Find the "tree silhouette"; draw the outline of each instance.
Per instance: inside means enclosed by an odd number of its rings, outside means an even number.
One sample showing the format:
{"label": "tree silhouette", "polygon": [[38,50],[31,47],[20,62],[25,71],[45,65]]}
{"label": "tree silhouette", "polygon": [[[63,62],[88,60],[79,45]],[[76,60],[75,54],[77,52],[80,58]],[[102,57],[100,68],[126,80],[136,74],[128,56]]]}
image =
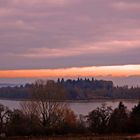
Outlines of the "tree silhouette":
{"label": "tree silhouette", "polygon": [[133,133],[140,133],[140,103],[139,101],[138,105],[135,106],[132,110],[131,115],[130,113],[129,126],[129,131]]}
{"label": "tree silhouette", "polygon": [[109,123],[109,127],[111,132],[113,132],[122,133],[126,131],[126,127],[128,119],[128,116],[126,108],[127,110],[127,108],[121,101],[118,106],[113,112],[111,115]]}
{"label": "tree silhouette", "polygon": [[102,107],[99,108],[99,107],[88,114],[90,115],[87,116],[87,120],[89,125],[90,130],[95,133],[106,133],[107,131],[107,129],[110,117],[112,111],[111,107],[105,107],[107,106],[103,104]]}

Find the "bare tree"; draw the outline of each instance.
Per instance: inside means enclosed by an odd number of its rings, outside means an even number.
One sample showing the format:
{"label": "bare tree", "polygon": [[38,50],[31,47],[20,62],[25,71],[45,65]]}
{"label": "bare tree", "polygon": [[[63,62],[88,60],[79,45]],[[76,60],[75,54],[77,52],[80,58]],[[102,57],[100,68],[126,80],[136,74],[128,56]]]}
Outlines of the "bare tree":
{"label": "bare tree", "polygon": [[34,116],[39,116],[38,107],[38,106],[37,102],[33,101],[23,101],[20,103],[23,114],[29,117]]}
{"label": "bare tree", "polygon": [[44,127],[48,127],[52,126],[57,123],[58,123],[59,120],[57,119],[60,118],[62,116],[63,112],[67,107],[66,103],[63,102],[63,101],[65,98],[65,90],[62,85],[51,80],[47,81],[41,80],[37,80],[32,86],[32,87],[30,91],[32,95],[32,101],[27,103],[27,102],[23,104],[22,103],[22,107],[25,113],[28,114],[30,113],[37,114],[39,115],[41,123]]}
{"label": "bare tree", "polygon": [[5,128],[7,124],[9,121],[11,112],[8,107],[4,106],[5,105],[0,104],[0,134],[4,132],[5,130]]}

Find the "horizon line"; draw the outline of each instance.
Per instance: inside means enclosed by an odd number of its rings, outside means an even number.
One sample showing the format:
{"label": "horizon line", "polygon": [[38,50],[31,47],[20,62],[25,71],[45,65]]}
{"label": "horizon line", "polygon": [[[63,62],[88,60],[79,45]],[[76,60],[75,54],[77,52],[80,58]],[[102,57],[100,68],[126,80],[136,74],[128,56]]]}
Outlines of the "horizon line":
{"label": "horizon line", "polygon": [[0,70],[0,78],[42,78],[42,77],[46,78],[65,77],[91,77],[104,76],[121,77],[126,77],[135,75],[140,76],[140,64],[136,64],[138,65],[122,65],[104,66],[96,66],[78,67],[60,68],[56,68],[50,69],[52,68],[46,69],[23,69],[5,70]]}

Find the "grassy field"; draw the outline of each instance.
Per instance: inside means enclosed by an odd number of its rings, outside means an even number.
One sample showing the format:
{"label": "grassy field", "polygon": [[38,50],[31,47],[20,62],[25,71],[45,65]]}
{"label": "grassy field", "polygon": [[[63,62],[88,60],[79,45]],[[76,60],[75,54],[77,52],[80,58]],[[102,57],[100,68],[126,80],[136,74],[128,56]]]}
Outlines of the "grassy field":
{"label": "grassy field", "polygon": [[22,138],[24,137],[9,138],[1,139],[2,140],[140,140],[140,137],[138,136],[108,136],[98,137],[92,136],[94,137],[90,136],[84,136],[86,137],[78,136],[68,137],[64,137],[60,136],[62,137],[46,137],[42,138],[44,137],[40,138],[32,138],[26,137]]}

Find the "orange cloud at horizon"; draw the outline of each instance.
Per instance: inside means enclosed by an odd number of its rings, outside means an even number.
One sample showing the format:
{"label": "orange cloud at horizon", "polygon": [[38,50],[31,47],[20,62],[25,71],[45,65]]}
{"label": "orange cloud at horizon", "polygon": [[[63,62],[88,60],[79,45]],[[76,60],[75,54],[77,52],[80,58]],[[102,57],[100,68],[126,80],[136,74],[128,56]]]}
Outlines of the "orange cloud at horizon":
{"label": "orange cloud at horizon", "polygon": [[30,69],[22,70],[0,70],[0,78],[47,78],[64,77],[84,77],[105,76],[120,77],[124,77],[131,76],[135,75],[140,76],[140,65],[122,65],[118,66],[101,66],[95,67],[97,66],[85,67],[75,67],[71,68],[51,69],[36,69],[28,70]]}

